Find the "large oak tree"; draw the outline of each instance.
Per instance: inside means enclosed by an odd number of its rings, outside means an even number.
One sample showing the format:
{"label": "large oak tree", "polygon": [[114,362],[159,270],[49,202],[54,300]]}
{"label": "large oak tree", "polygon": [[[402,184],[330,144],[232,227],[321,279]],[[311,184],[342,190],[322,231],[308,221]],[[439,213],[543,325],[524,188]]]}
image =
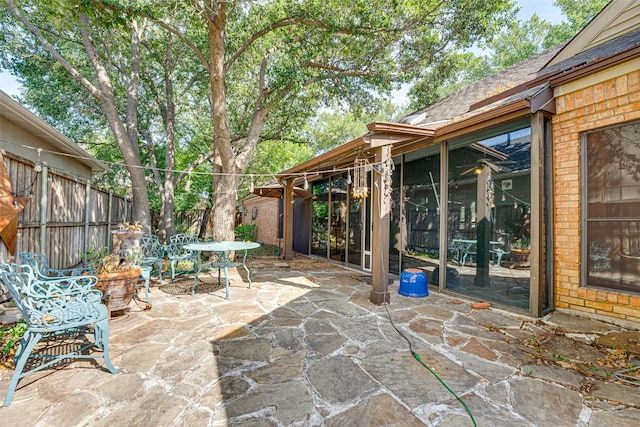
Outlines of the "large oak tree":
{"label": "large oak tree", "polygon": [[[195,90],[174,101],[207,104],[212,129],[207,149],[215,161],[212,180],[213,208],[211,235],[216,240],[232,240],[237,189],[241,176],[264,136],[298,125],[319,106],[336,100],[366,108],[378,94],[386,94],[402,82],[417,79],[447,59],[447,52],[467,48],[495,32],[512,6],[510,0],[399,0],[391,1],[351,0],[347,2],[334,0],[208,1],[98,1],[59,2],[66,6],[73,4],[78,14],[66,16],[80,33],[85,58],[84,75],[67,66],[68,59],[47,48],[47,34],[28,26],[27,9],[37,9],[41,15],[54,14],[55,8],[41,6],[52,2],[28,2],[18,5],[6,0],[11,10],[65,70],[98,100],[130,171],[134,189],[143,188],[144,174],[135,171],[142,165],[138,148],[139,132],[136,112],[139,107],[140,63],[139,47],[151,33],[140,30],[149,26],[162,29],[188,48],[191,54],[180,59],[192,69],[199,82],[198,88],[206,87],[206,91]],[[106,17],[112,17],[100,35],[118,31],[119,37],[128,34],[125,60],[128,78],[118,86],[126,90],[114,94],[112,80],[104,66],[110,50],[98,51],[87,29]],[[147,219],[148,197],[134,195],[136,220]]]}

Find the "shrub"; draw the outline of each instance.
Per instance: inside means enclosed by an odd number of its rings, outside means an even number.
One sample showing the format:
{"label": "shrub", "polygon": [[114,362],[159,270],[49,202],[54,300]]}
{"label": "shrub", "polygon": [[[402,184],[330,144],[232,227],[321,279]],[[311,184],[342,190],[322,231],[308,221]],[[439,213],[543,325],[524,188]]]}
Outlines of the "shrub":
{"label": "shrub", "polygon": [[14,356],[20,341],[26,330],[26,323],[22,320],[14,324],[0,326],[0,364],[7,366],[13,366],[13,362]]}
{"label": "shrub", "polygon": [[245,224],[241,225],[238,225],[235,229],[236,238],[243,241],[255,241],[256,239],[255,232],[256,234],[256,224]]}

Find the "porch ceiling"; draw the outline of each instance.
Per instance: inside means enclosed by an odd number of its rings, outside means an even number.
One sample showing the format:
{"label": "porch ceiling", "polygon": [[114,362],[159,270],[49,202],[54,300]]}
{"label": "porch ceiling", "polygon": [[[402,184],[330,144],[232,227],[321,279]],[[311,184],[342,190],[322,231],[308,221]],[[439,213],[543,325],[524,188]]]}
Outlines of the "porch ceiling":
{"label": "porch ceiling", "polygon": [[[308,180],[312,180],[338,172],[345,171],[353,167],[356,158],[366,158],[372,164],[376,148],[387,145],[391,145],[391,156],[394,157],[439,143],[444,140],[456,137],[496,125],[504,121],[510,121],[530,114],[532,105],[531,100],[537,97],[534,95],[527,99],[521,99],[522,95],[498,101],[494,104],[472,112],[456,120],[434,123],[432,127],[421,127],[399,123],[379,122],[374,122],[367,125],[369,132],[334,149],[280,173],[277,176],[280,181],[293,178],[296,185],[300,184],[306,175]],[[539,89],[533,93],[547,93]],[[481,147],[477,149],[489,149]]]}

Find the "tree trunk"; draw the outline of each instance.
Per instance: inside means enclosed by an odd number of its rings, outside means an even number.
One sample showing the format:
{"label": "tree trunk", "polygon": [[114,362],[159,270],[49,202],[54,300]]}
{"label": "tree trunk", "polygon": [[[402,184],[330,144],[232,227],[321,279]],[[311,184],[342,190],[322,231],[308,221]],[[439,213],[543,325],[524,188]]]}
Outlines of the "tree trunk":
{"label": "tree trunk", "polygon": [[173,53],[171,35],[169,34],[169,39],[167,43],[167,51],[165,64],[166,100],[166,116],[165,120],[166,136],[165,175],[163,205],[164,205],[164,216],[165,236],[171,236],[176,234],[175,215],[175,192],[176,182],[173,171],[175,167],[175,109],[174,94],[172,72],[174,65]]}
{"label": "tree trunk", "polygon": [[224,174],[220,176],[214,176],[213,181],[214,188],[211,225],[212,240],[217,241],[233,241],[235,237],[236,189],[240,180],[240,176],[236,174]]}
{"label": "tree trunk", "polygon": [[212,179],[213,185],[212,225],[211,230],[213,241],[233,241],[235,236],[234,229],[234,224],[236,200],[236,189],[239,182],[239,172],[242,172],[237,168],[235,154],[231,144],[226,103],[225,68],[226,36],[226,2],[219,2],[216,9],[216,13],[207,15],[208,22],[210,55],[209,60],[210,89],[212,104],[212,119],[214,127],[214,149],[216,153],[216,162],[220,167],[221,175],[214,174]]}
{"label": "tree trunk", "polygon": [[[209,222],[212,210],[211,206],[207,206],[204,211],[198,235],[200,241],[201,240],[207,240],[206,235],[207,237],[207,230],[209,226]],[[213,199],[212,197],[211,200]]]}

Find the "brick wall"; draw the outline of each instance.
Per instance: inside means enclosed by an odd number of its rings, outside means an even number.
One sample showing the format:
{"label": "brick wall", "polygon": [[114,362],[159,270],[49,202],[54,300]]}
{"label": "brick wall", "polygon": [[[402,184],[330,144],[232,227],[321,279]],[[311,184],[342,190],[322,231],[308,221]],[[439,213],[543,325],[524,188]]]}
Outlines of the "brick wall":
{"label": "brick wall", "polygon": [[[242,221],[243,224],[256,224],[256,240],[261,243],[278,246],[278,199],[265,197],[250,197],[242,201],[243,206]],[[252,220],[252,214],[254,207],[258,209],[258,214],[255,220]]]}
{"label": "brick wall", "polygon": [[555,248],[555,308],[579,312],[618,323],[640,323],[640,295],[626,292],[581,287],[580,278],[580,183],[580,133],[586,131],[640,119],[640,60],[634,60],[566,84],[555,89],[556,103],[556,114],[553,118],[553,142],[555,207],[554,218]]}

